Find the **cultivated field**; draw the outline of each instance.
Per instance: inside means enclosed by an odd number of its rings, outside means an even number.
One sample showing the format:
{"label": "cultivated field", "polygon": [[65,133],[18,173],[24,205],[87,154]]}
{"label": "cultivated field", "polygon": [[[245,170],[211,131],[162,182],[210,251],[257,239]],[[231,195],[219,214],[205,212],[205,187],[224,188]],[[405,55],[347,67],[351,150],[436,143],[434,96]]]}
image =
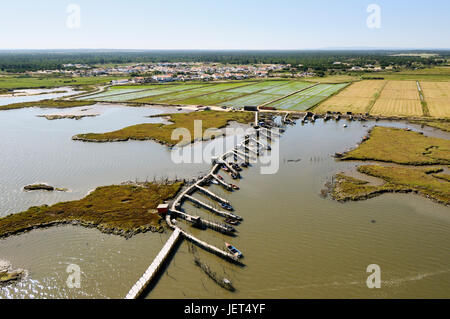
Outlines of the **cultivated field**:
{"label": "cultivated field", "polygon": [[104,95],[100,94],[99,93],[100,97],[92,96],[88,99],[91,100],[106,102],[120,102],[131,101],[148,97],[153,96],[182,91],[189,90],[203,86],[199,84],[183,84],[181,85],[156,85],[152,87],[148,86],[144,89],[137,89],[132,92],[127,91],[130,90],[126,88],[123,95],[119,89],[109,91],[107,92],[111,94]]}
{"label": "cultivated field", "polygon": [[286,98],[270,104],[268,106],[274,107],[278,109],[293,110],[297,110],[302,111],[307,110],[329,97],[331,95],[348,85],[346,82],[342,84],[320,84],[290,96]]}
{"label": "cultivated field", "polygon": [[284,95],[274,94],[266,94],[264,90],[262,93],[256,93],[248,95],[227,101],[219,104],[221,106],[237,107],[250,106],[258,106],[267,102],[269,102],[283,96]]}
{"label": "cultivated field", "polygon": [[313,110],[316,112],[323,113],[328,111],[344,113],[349,111],[355,113],[367,113],[380,92],[386,83],[386,81],[374,80],[368,80],[353,83],[338,94],[325,101]]}
{"label": "cultivated field", "polygon": [[225,91],[233,88],[251,86],[255,83],[247,82],[242,82],[240,83],[230,83],[212,84],[208,84],[191,90],[187,90],[172,92],[165,94],[156,96],[152,96],[134,100],[135,102],[154,103],[177,104],[186,104],[181,101],[188,99],[198,97],[216,92]]}
{"label": "cultivated field", "polygon": [[370,111],[370,114],[374,115],[389,116],[423,116],[423,111],[418,90],[416,81],[388,81],[374,105]]}
{"label": "cultivated field", "polygon": [[[81,100],[89,100],[107,102],[130,102],[171,104],[184,105],[215,105],[241,108],[245,106],[257,106],[283,97],[314,85],[313,83],[296,81],[282,81],[276,80],[259,82],[251,81],[241,82],[197,84],[174,84],[119,86],[111,87],[107,91],[93,95],[79,98]],[[315,96],[301,98],[309,100],[310,106],[314,105],[333,92],[335,85],[324,85],[318,85],[318,88],[312,88],[308,94]]]}
{"label": "cultivated field", "polygon": [[420,82],[420,83],[430,115],[434,117],[450,117],[450,82]]}

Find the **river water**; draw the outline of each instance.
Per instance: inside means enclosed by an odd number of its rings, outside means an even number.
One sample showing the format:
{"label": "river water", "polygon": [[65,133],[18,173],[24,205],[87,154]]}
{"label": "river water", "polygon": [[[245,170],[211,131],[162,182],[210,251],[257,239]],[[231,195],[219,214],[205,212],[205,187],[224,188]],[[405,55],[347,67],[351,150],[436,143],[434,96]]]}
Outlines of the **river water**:
{"label": "river water", "polygon": [[[146,298],[344,298],[348,297],[379,298],[450,298],[450,209],[416,195],[390,194],[364,201],[342,204],[319,196],[320,191],[336,172],[355,170],[356,162],[337,163],[330,155],[354,147],[375,122],[348,122],[348,128],[342,128],[343,121],[338,123],[319,120],[314,124],[298,125],[288,128],[273,149],[280,148],[280,166],[277,174],[261,175],[258,163],[242,172],[243,178],[237,182],[242,189],[230,194],[214,184],[209,188],[231,201],[237,213],[245,219],[234,238],[208,230],[198,230],[180,221],[179,225],[200,238],[222,248],[225,242],[230,242],[244,252],[243,267],[230,264],[196,247],[197,256],[220,276],[231,280],[238,291],[232,293],[220,288],[196,266],[190,245],[184,240]],[[169,149],[152,141],[98,144],[71,141],[70,137],[78,133],[107,131],[138,123],[160,121],[143,116],[177,110],[157,108],[131,108],[99,104],[86,108],[100,116],[75,121],[70,119],[50,121],[35,115],[58,113],[53,110],[25,109],[0,112],[0,148],[2,152],[0,159],[0,216],[24,210],[31,206],[81,198],[97,186],[118,183],[129,180],[150,180],[163,177],[194,178],[208,171],[210,164],[174,164]],[[117,236],[104,234],[96,230],[73,226],[60,226],[39,230],[0,240],[0,259],[11,261],[12,267],[28,269],[29,275],[23,282],[0,288],[0,298],[123,298],[152,261],[170,234],[139,234],[128,240]],[[22,192],[22,186],[36,182],[46,182],[54,186],[68,188],[70,192]],[[380,289],[368,289],[366,267],[371,264],[380,265],[382,285]],[[81,270],[81,288],[69,288],[66,283],[68,275],[66,269],[69,264],[77,264]],[[449,138],[448,134],[407,124],[381,121],[376,125],[410,127],[431,136]],[[214,216],[187,203],[183,205],[187,212],[220,221]],[[71,114],[84,108],[74,108],[63,112]],[[209,143],[222,143],[224,139],[219,138]],[[195,194],[199,199],[210,201],[202,195]]]}

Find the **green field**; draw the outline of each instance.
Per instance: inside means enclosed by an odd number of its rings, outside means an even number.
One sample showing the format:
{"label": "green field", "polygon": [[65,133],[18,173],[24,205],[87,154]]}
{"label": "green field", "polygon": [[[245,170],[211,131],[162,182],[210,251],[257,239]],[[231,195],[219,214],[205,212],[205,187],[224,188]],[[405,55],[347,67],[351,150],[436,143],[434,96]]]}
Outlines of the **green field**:
{"label": "green field", "polygon": [[236,93],[240,93],[247,94],[259,92],[264,90],[264,91],[272,88],[276,88],[286,84],[290,82],[287,81],[265,81],[252,85],[229,90],[229,92]]}
{"label": "green field", "polygon": [[48,88],[68,86],[79,85],[87,85],[106,84],[113,80],[118,79],[118,77],[110,77],[112,76],[104,77],[75,77],[35,76],[32,77],[28,76],[4,75],[0,77],[0,89],[14,89],[37,88]]}
{"label": "green field", "polygon": [[212,93],[223,91],[239,87],[252,85],[252,83],[244,82],[240,83],[231,83],[209,84],[205,85],[191,90],[171,93],[162,95],[148,97],[136,100],[136,102],[145,102],[143,103],[151,102],[156,103],[179,104],[186,104],[181,101],[188,99],[198,97]]}
{"label": "green field", "polygon": [[243,95],[243,93],[224,91],[223,92],[219,92],[213,93],[206,95],[195,97],[188,99],[178,101],[179,104],[190,105],[219,105],[219,104],[229,100],[232,99],[239,97]]}
{"label": "green field", "polygon": [[270,104],[268,106],[274,107],[278,109],[292,110],[296,110],[303,111],[309,109],[338,91],[343,88],[348,84],[344,83],[342,84],[320,84],[293,95],[286,98]]}
{"label": "green field", "polygon": [[257,93],[248,95],[227,101],[223,102],[219,104],[220,106],[237,107],[242,108],[240,107],[249,106],[258,106],[264,103],[272,101],[283,96],[284,95],[274,94],[266,94],[264,90],[263,92],[265,93]]}
{"label": "green field", "polygon": [[79,98],[79,100],[91,100],[101,102],[133,102],[154,104],[197,105],[217,106],[241,108],[245,106],[257,106],[279,100],[268,105],[279,109],[300,110],[305,110],[314,106],[347,85],[347,83],[335,84],[317,84],[312,82],[271,80],[256,82],[249,81],[217,83],[164,84],[119,86],[111,87],[107,91],[93,95]]}
{"label": "green field", "polygon": [[281,86],[280,86],[264,91],[264,94],[275,94],[280,95],[282,96],[287,95],[306,88],[311,86],[315,83],[299,82],[290,82],[286,84]]}
{"label": "green field", "polygon": [[125,94],[121,94],[119,90],[112,90],[116,93],[112,95],[102,96],[97,98],[94,96],[90,98],[97,101],[108,102],[129,102],[127,101],[146,102],[141,99],[147,98],[153,96],[177,92],[194,89],[203,86],[198,84],[183,84],[181,85],[166,85],[168,86],[155,85],[154,88],[147,87],[146,89],[142,90],[137,90],[134,92],[127,92],[125,88]]}

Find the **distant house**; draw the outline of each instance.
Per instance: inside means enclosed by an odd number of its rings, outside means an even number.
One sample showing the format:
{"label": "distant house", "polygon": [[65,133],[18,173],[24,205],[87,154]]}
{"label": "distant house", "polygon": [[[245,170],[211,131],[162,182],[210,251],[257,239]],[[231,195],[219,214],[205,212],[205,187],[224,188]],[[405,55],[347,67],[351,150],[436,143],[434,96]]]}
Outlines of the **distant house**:
{"label": "distant house", "polygon": [[127,79],[121,79],[117,80],[112,80],[111,83],[113,85],[119,85],[128,84],[130,81]]}
{"label": "distant house", "polygon": [[173,76],[168,74],[164,74],[162,75],[156,75],[151,78],[155,80],[155,81],[162,82],[170,82],[174,80]]}

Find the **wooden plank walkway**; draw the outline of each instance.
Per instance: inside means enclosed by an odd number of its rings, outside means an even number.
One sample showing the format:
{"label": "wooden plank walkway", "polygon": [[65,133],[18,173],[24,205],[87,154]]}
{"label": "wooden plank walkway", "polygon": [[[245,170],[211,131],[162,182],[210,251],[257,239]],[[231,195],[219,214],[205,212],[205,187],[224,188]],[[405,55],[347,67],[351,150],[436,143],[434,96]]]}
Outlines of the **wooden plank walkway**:
{"label": "wooden plank walkway", "polygon": [[[213,230],[219,231],[219,232],[227,234],[231,234],[230,235],[236,231],[235,228],[229,225],[210,221],[203,219],[198,216],[193,216],[189,214],[176,210],[178,211],[174,211],[175,214],[184,219],[194,224],[195,225],[207,227]],[[193,200],[191,199],[197,200],[189,195],[185,195],[187,199]]]}
{"label": "wooden plank walkway", "polygon": [[227,218],[231,218],[241,220],[243,219],[241,217],[230,212],[219,210],[201,201],[194,197],[187,195],[185,195],[185,198],[198,205],[208,210],[217,215]]}
{"label": "wooden plank walkway", "polygon": [[196,184],[196,188],[203,193],[208,196],[217,201],[221,203],[228,204],[230,204],[231,203],[227,200],[221,197],[207,189]]}
{"label": "wooden plank walkway", "polygon": [[135,283],[126,296],[125,299],[135,299],[139,297],[158,272],[170,253],[180,237],[181,233],[180,229],[176,228],[172,234],[167,241],[161,250],[148,268],[139,280]]}

